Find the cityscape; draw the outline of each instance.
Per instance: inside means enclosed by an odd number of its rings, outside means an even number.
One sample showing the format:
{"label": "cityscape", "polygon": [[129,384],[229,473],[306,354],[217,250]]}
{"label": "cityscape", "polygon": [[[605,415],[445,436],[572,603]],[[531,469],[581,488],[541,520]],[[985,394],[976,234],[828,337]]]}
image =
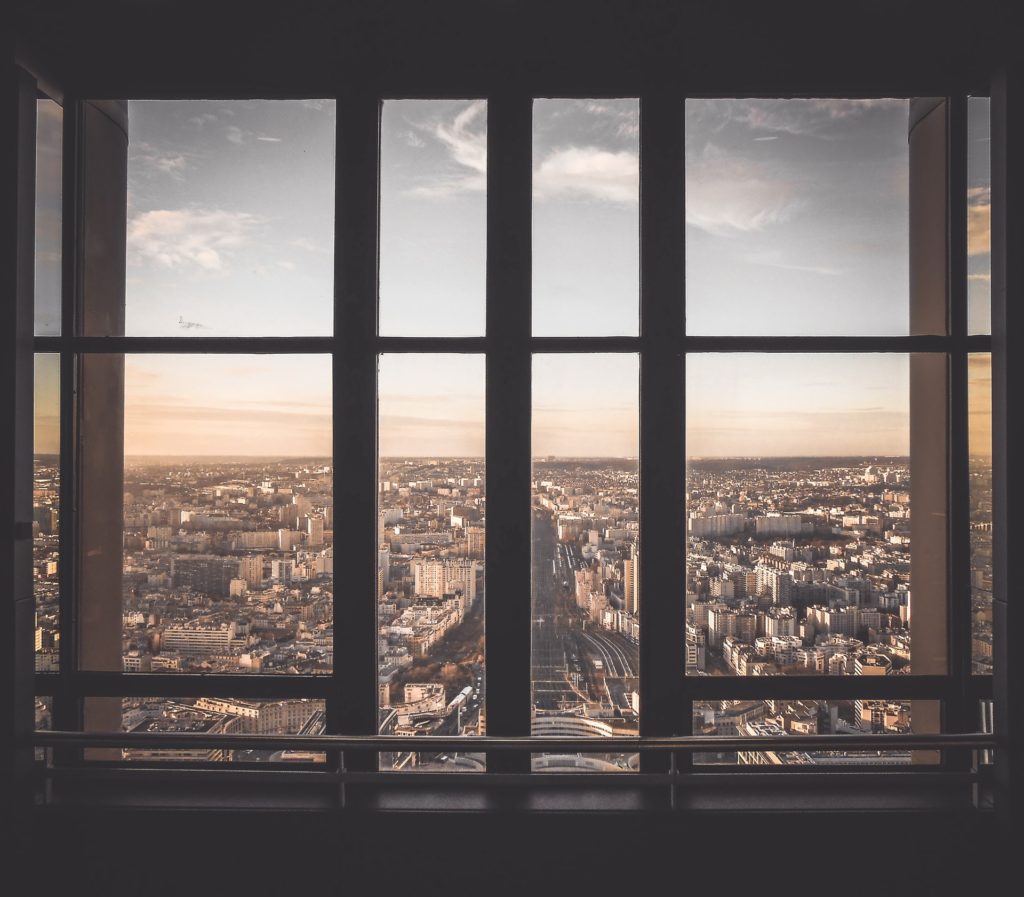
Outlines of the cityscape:
{"label": "cityscape", "polygon": [[[690,460],[687,471],[685,674],[694,676],[901,675],[913,672],[910,564],[911,471],[907,457]],[[334,540],[333,469],[328,459],[127,458],[125,470],[121,663],[126,672],[329,674],[334,662]],[[378,697],[380,733],[410,735],[472,735],[486,733],[485,598],[486,529],[485,468],[481,458],[382,458],[378,495]],[[534,460],[532,640],[533,734],[563,736],[636,735],[639,729],[640,553],[638,466],[635,458],[543,458]],[[911,701],[766,701],[701,702],[693,706],[695,735],[911,732]],[[131,731],[317,733],[325,731],[324,703],[310,700],[175,699],[169,696],[123,700],[123,727]],[[58,550],[59,527],[57,458],[39,455],[35,467],[34,551],[37,670],[59,669]],[[971,461],[974,672],[991,671],[991,468],[985,459]],[[911,763],[910,752],[787,752],[698,753],[697,763],[786,764]],[[483,755],[422,751],[381,756],[382,770],[483,770]],[[534,756],[534,770],[627,771],[638,768],[637,756],[581,753]],[[124,759],[323,761],[324,756],[301,752],[131,751]],[[39,725],[48,724],[48,700],[39,699]]]}

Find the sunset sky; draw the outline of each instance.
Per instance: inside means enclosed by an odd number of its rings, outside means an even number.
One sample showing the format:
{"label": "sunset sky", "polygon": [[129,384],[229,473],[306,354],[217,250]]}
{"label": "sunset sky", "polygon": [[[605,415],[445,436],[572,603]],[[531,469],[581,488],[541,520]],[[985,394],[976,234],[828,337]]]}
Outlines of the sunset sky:
{"label": "sunset sky", "polygon": [[[903,334],[907,332],[907,102],[903,100],[691,100],[687,102],[687,326],[695,334]],[[127,322],[128,335],[330,335],[332,329],[335,108],[332,101],[151,101],[130,103]],[[638,103],[619,100],[537,100],[534,115],[534,332],[540,335],[636,334],[638,326]],[[388,335],[469,335],[483,333],[486,224],[486,103],[463,101],[387,101],[382,112],[380,327]],[[688,366],[688,448],[692,455],[899,454],[907,451],[907,356],[691,356]],[[329,454],[331,364],[327,357],[133,356],[126,361],[126,454]],[[536,359],[534,370],[534,454],[636,456],[638,427],[636,357],[600,355]],[[380,364],[381,453],[479,455],[483,450],[483,358],[392,356]],[[972,101],[970,184],[972,327],[981,328],[988,281],[987,106]],[[55,396],[56,376],[40,372],[40,396]],[[40,444],[50,443],[55,428],[39,425]]]}

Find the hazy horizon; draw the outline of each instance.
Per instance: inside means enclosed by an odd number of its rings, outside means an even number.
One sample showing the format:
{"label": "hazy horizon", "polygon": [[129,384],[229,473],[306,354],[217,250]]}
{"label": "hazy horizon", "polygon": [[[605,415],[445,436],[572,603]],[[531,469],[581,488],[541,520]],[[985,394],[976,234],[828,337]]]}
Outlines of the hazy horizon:
{"label": "hazy horizon", "polygon": [[[733,100],[687,100],[687,312],[690,333],[907,333],[907,100]],[[130,105],[127,319],[128,335],[290,335],[333,332],[333,198],[334,102],[296,101],[132,101]],[[380,332],[412,335],[482,333],[485,306],[486,102],[468,101],[388,101],[382,114]],[[584,334],[637,332],[638,103],[630,100],[538,99],[534,112],[534,333]],[[903,456],[909,451],[909,354],[692,354],[687,357],[687,443],[696,458]],[[332,360],[329,355],[127,355],[125,359],[125,454],[132,457],[327,457],[333,445]],[[535,355],[531,423],[534,456],[633,458],[639,453],[639,362],[637,354]],[[483,355],[393,355],[380,357],[378,439],[382,457],[482,457],[486,438]],[[37,446],[57,448],[58,434],[56,355],[37,365]],[[971,449],[986,455],[984,386],[973,395]],[[983,193],[977,193],[973,249],[975,263],[987,258]],[[971,183],[979,191],[987,173],[975,152]]]}

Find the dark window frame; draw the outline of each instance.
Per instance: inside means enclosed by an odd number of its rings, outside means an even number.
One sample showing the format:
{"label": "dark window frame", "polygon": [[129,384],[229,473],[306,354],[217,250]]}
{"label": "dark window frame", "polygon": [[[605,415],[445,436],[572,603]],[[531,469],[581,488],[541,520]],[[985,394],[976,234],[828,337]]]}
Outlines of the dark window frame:
{"label": "dark window frame", "polygon": [[[61,622],[75,633],[75,388],[78,357],[93,352],[330,352],[334,358],[334,420],[347,423],[334,431],[334,467],[349,475],[335,478],[335,495],[343,504],[367,510],[366,520],[335,531],[359,559],[353,578],[374,595],[376,568],[371,510],[376,508],[377,457],[376,434],[376,355],[383,352],[483,352],[487,363],[488,542],[508,546],[503,555],[487,557],[488,628],[515,635],[488,643],[489,731],[495,735],[529,735],[529,596],[530,414],[530,360],[534,352],[623,352],[639,354],[641,369],[641,531],[658,535],[666,549],[643,552],[641,574],[646,589],[683,594],[686,570],[680,545],[685,544],[685,385],[684,354],[705,351],[940,352],[950,360],[950,476],[949,667],[946,676],[907,676],[857,682],[819,676],[772,680],[685,678],[682,643],[668,634],[682,631],[683,602],[641,603],[642,735],[689,735],[691,701],[717,698],[884,697],[942,700],[945,732],[970,732],[978,727],[971,709],[993,694],[992,678],[970,675],[969,542],[967,538],[966,354],[993,350],[994,338],[966,334],[966,197],[966,126],[966,91],[950,93],[951,149],[948,171],[950,260],[950,333],[939,337],[694,337],[685,335],[684,207],[683,100],[694,91],[640,89],[641,138],[641,334],[637,337],[537,338],[530,334],[531,100],[539,91],[413,91],[400,96],[482,96],[488,100],[487,336],[468,338],[396,338],[376,334],[377,228],[377,144],[364,138],[379,128],[380,91],[338,96],[335,255],[335,336],[243,339],[84,337],[73,335],[80,300],[77,283],[80,233],[76,207],[81,99],[64,96],[64,267],[61,336],[32,339],[34,352],[58,352],[61,366]],[[329,732],[371,734],[376,730],[375,605],[368,600],[362,608],[346,608],[350,625],[336,631],[336,663],[333,677],[208,676],[102,673],[76,670],[74,636],[61,638],[61,672],[35,675],[35,693],[54,696],[54,728],[81,726],[81,698],[92,695],[126,696],[158,693],[179,696],[324,697],[328,702]],[[492,771],[528,771],[528,754],[494,754],[487,757]],[[951,749],[943,762],[950,771],[963,770],[968,759]],[[345,757],[346,770],[369,769],[375,756]],[[663,771],[666,763],[655,755],[644,759],[644,772]],[[862,97],[902,93],[866,89],[845,94]],[[689,753],[675,757],[676,769],[687,769]],[[553,91],[547,95],[572,96],[574,91]],[[776,90],[771,96],[800,95]]]}

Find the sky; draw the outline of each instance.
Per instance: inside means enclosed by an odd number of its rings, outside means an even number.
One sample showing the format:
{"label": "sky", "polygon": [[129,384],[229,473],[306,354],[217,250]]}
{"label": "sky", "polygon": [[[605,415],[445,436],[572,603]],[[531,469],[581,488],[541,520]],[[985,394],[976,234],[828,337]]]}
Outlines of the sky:
{"label": "sky", "polygon": [[130,101],[129,126],[126,334],[134,336],[262,336],[331,335],[333,327],[333,266],[335,103],[327,100],[251,101]]}
{"label": "sky", "polygon": [[136,354],[125,358],[125,455],[199,455],[331,457],[332,451],[331,418],[331,359],[327,355],[184,355]]}
{"label": "sky", "polygon": [[970,97],[968,102],[968,327],[971,334],[991,334],[991,209],[990,102],[989,97]]}
{"label": "sky", "polygon": [[381,124],[379,274],[379,330],[390,336],[482,336],[485,329],[487,109],[484,100],[395,100],[383,102]]}
{"label": "sky", "polygon": [[992,374],[991,355],[987,353],[975,353],[968,356],[968,442],[969,454],[974,457],[991,458],[992,452]]}
{"label": "sky", "polygon": [[[905,334],[907,330],[907,100],[687,100],[686,110],[687,327],[695,334]],[[335,103],[325,100],[287,101],[132,101],[129,105],[127,331],[128,335],[250,336],[329,335],[332,331]],[[480,335],[485,325],[487,110],[484,100],[387,100],[381,119],[380,332],[389,335]],[[638,105],[635,99],[569,100],[535,100],[533,154],[533,322],[536,335],[617,335],[638,333]],[[691,358],[688,388],[692,455],[903,453],[906,449],[906,362],[878,358],[729,358]],[[126,364],[127,454],[329,454],[330,366],[326,359],[134,356]],[[636,357],[589,356],[536,359],[534,380],[534,454],[636,456],[637,424]],[[383,454],[480,454],[483,450],[483,359],[410,357],[382,359],[380,443]],[[971,100],[969,226],[972,328],[988,326],[979,311],[988,289],[987,103]],[[40,112],[40,177],[59,184],[53,109]],[[41,189],[41,259],[59,216],[59,191]],[[36,274],[59,296],[59,269]]]}
{"label": "sky", "polygon": [[908,100],[737,99],[689,99],[686,103],[687,328],[693,334],[786,335],[907,335],[909,316],[908,269]]}
{"label": "sky", "polygon": [[909,454],[909,384],[910,362],[908,354],[694,354],[687,357],[687,454],[694,458],[729,457],[903,455]]}
{"label": "sky", "polygon": [[35,334],[51,336],[60,334],[61,280],[62,198],[62,142],[63,110],[59,104],[49,99],[39,99],[37,105],[35,240]]}

